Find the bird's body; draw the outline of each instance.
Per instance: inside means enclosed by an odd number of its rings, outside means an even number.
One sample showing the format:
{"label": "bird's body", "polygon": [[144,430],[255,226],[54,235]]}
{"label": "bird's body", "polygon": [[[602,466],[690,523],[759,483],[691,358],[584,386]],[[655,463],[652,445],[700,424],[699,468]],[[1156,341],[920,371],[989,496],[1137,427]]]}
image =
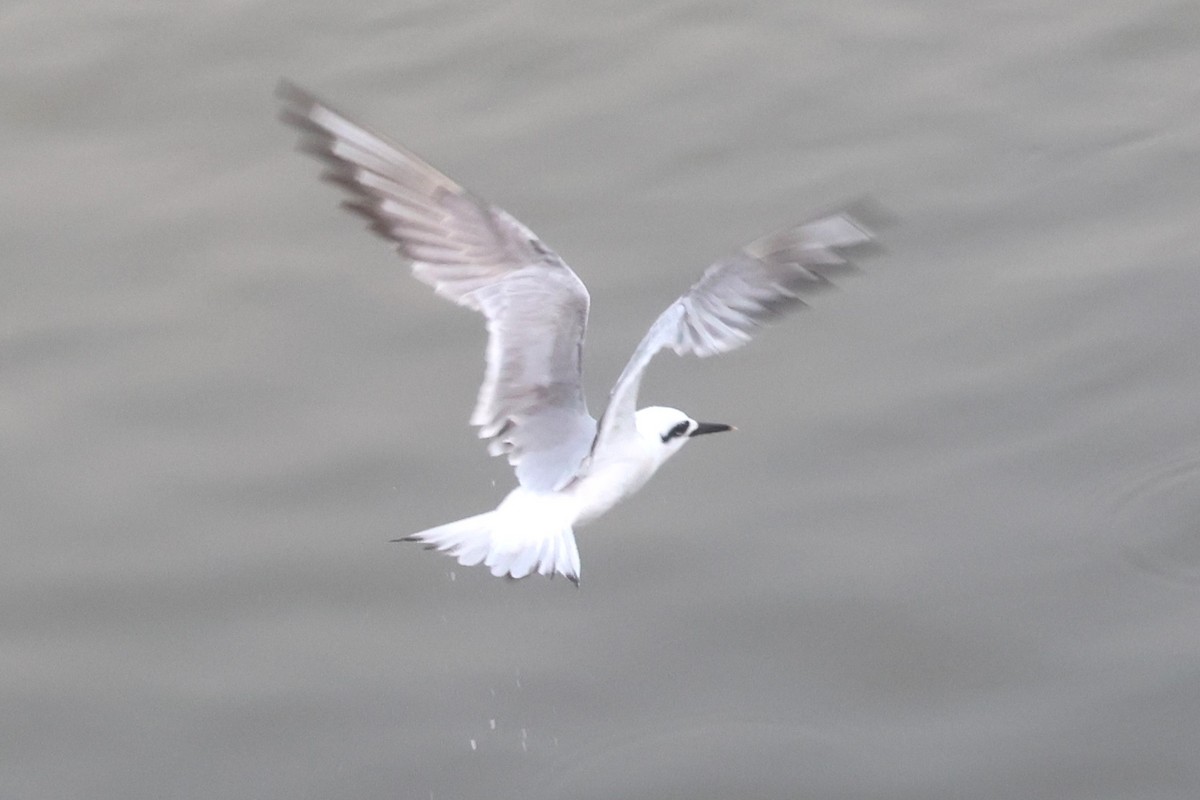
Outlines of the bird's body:
{"label": "bird's body", "polygon": [[302,130],[302,147],[328,164],[325,177],[351,193],[345,206],[368,219],[373,230],[394,242],[412,264],[414,275],[447,299],[484,314],[489,334],[485,376],[471,420],[493,455],[507,455],[520,484],[492,511],[403,537],[456,556],[463,565],[484,564],[496,575],[561,574],[578,583],[580,568],[573,528],[592,521],[643,486],[691,437],[732,429],[729,425],[697,422],[675,408],[635,408],[641,377],[654,354],[667,347],[679,354],[712,355],[743,345],[757,327],[788,309],[803,306],[800,296],[828,286],[826,274],[847,266],[838,250],[871,241],[871,233],[847,211],[835,212],[760,239],[710,267],[697,283],[658,316],[614,386],[605,412],[598,421],[588,413],[582,389],[582,348],[590,300],[585,286],[564,262],[513,216],[477,198],[408,151],[373,134],[297,87],[282,83],[279,93],[285,102],[284,120]]}
{"label": "bird's body", "polygon": [[[709,423],[696,423],[674,408],[652,407],[637,411],[640,428],[635,436],[619,438],[590,458],[590,462],[560,488],[548,490],[518,486],[509,493],[494,511],[410,535],[403,540],[424,542],[436,549],[451,552],[465,565],[484,564],[495,574],[520,578],[534,571],[551,575],[558,572],[577,582],[579,574],[579,559],[574,537],[574,527],[597,519],[622,500],[640,490],[656,471],[690,436],[727,430],[732,426]],[[676,425],[687,425],[690,432],[663,441],[660,429],[670,432]],[[577,453],[581,463],[589,457],[590,446]]]}

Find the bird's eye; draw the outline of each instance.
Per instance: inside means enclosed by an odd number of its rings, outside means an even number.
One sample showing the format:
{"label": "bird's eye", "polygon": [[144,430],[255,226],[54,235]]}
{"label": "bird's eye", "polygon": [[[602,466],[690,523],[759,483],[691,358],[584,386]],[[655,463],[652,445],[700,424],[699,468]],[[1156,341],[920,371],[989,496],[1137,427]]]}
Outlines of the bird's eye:
{"label": "bird's eye", "polygon": [[662,441],[665,443],[674,438],[680,437],[687,433],[689,425],[687,421],[683,421],[672,427],[667,433],[662,436]]}

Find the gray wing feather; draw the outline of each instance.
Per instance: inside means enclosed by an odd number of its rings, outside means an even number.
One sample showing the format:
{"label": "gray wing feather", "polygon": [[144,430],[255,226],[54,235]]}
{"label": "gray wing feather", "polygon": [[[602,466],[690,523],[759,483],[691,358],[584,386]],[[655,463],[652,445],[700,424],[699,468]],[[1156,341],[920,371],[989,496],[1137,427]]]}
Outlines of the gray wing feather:
{"label": "gray wing feather", "polygon": [[488,332],[485,375],[471,419],[493,455],[506,455],[523,486],[550,490],[572,475],[594,439],[595,422],[587,412],[581,381],[582,349],[590,301],[585,285],[563,261],[513,216],[477,198],[409,151],[369,131],[297,87],[283,82],[277,91],[284,103],[282,118],[302,132],[300,147],[326,163],[324,178],[344,188],[351,197],[343,205],[367,219],[371,229],[396,244],[400,253],[411,262],[414,275],[448,300],[484,314]]}
{"label": "gray wing feather", "polygon": [[803,297],[830,287],[828,276],[851,267],[839,250],[873,241],[873,234],[845,209],[765,236],[708,268],[698,282],[672,304],[656,320],[637,348],[612,390],[609,405],[602,416],[593,454],[610,436],[631,432],[641,378],[653,356],[666,347],[681,355],[711,356],[743,346],[761,326],[789,311],[805,305]]}

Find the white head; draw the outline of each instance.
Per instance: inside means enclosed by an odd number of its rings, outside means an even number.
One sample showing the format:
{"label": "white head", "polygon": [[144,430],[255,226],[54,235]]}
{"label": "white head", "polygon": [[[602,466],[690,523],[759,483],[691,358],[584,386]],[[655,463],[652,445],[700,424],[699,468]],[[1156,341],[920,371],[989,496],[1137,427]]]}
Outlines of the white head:
{"label": "white head", "polygon": [[654,406],[640,409],[635,413],[635,421],[638,433],[649,451],[657,458],[656,468],[681,449],[690,438],[705,434],[734,430],[730,425],[714,423],[703,423],[695,421],[682,412],[674,408]]}

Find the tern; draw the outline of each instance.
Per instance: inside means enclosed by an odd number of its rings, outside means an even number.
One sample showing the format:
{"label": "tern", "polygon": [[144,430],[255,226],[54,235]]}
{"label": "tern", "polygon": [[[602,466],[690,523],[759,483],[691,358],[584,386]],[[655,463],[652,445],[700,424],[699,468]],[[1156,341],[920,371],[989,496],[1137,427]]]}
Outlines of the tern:
{"label": "tern", "polygon": [[578,585],[581,565],[573,529],[592,521],[640,489],[663,464],[696,437],[734,429],[731,425],[696,421],[682,411],[667,407],[636,408],[640,382],[651,359],[663,349],[704,358],[743,346],[761,325],[805,304],[801,297],[829,286],[828,275],[850,266],[842,250],[873,241],[874,235],[850,209],[837,210],[762,237],[709,267],[699,280],[654,321],[612,388],[608,404],[598,421],[589,414],[582,386],[582,352],[590,300],[586,286],[560,257],[512,215],[474,195],[405,148],[369,131],[306,91],[284,81],[276,91],[283,104],[282,119],[300,131],[300,149],[325,162],[324,178],[349,193],[343,206],[367,219],[370,229],[392,242],[411,266],[414,276],[454,303],[484,315],[488,335],[485,374],[470,421],[493,456],[505,455],[519,483],[494,510],[392,540],[421,542],[470,566],[482,563],[496,576],[562,575]]}

